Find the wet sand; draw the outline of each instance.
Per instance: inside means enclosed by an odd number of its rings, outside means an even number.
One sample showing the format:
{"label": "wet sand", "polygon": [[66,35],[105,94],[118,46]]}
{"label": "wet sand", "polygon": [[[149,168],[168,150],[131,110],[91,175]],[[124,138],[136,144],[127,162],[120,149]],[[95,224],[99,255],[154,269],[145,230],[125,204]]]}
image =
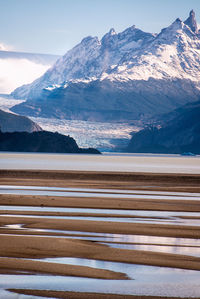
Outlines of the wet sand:
{"label": "wet sand", "polygon": [[23,223],[27,228],[46,229],[50,228],[51,229],[63,230],[72,231],[79,231],[100,233],[123,234],[145,235],[158,236],[172,237],[185,238],[200,238],[200,230],[198,226],[188,226],[160,224],[129,223],[119,222],[98,221],[82,220],[54,219],[44,218],[46,219],[41,218],[12,217],[1,216],[0,221],[0,226],[2,227],[9,224],[19,224]]}
{"label": "wet sand", "polygon": [[[125,274],[112,271],[80,266],[57,264],[23,260],[27,258],[32,259],[50,257],[79,257],[89,259],[166,267],[195,270],[200,271],[200,258],[191,256],[146,251],[112,248],[95,241],[88,241],[76,239],[59,238],[59,233],[28,231],[28,229],[50,229],[72,231],[78,231],[99,233],[156,236],[200,239],[200,231],[198,226],[137,223],[123,223],[99,221],[57,219],[43,218],[44,215],[78,215],[74,213],[62,213],[62,207],[136,210],[163,211],[200,212],[200,200],[185,200],[183,196],[180,200],[155,199],[152,194],[152,199],[120,199],[99,197],[94,198],[41,196],[25,195],[0,195],[0,205],[55,207],[61,207],[61,213],[57,212],[35,212],[1,211],[0,224],[0,257],[0,263],[1,273],[17,273],[22,270],[31,273],[46,273],[54,275],[60,275],[112,279],[127,279]],[[192,192],[200,192],[200,175],[153,174],[121,173],[110,173],[63,171],[34,171],[0,170],[0,181],[2,185],[15,185],[88,188],[134,190],[144,190]],[[166,298],[164,297],[140,296],[128,296],[112,294],[97,294],[32,290],[11,290],[17,293],[59,298],[150,298]],[[5,226],[11,224],[23,224],[27,230],[8,229]],[[15,217],[15,215],[31,215],[27,217]],[[30,216],[37,215],[42,217],[35,218]],[[89,212],[85,217],[93,215]],[[196,219],[191,215],[188,219]],[[3,216],[7,213],[13,216]],[[97,216],[104,216],[103,212]]]}
{"label": "wet sand", "polygon": [[[132,250],[112,248],[96,242],[91,241],[56,238],[55,243],[51,238],[47,237],[29,236],[1,235],[0,256],[5,257],[35,258],[56,257],[79,257],[89,259],[93,259],[117,262],[131,263],[136,264],[142,264],[154,266],[170,267],[183,269],[200,270],[200,258],[196,257],[181,255],[146,251]],[[12,262],[10,262],[8,269],[14,269],[17,270],[13,263],[13,268],[12,267]],[[5,268],[5,259],[0,260],[0,266],[3,262],[2,268]]]}
{"label": "wet sand", "polygon": [[[111,294],[95,293],[81,293],[58,291],[35,290],[18,289],[9,289],[9,291],[20,294],[32,295],[44,297],[68,299],[169,299],[169,297],[159,296],[146,296],[126,295]],[[170,297],[170,299],[177,299],[177,297]],[[193,299],[200,299],[200,297],[193,297]],[[187,298],[185,297],[181,297],[185,299]],[[181,298],[180,296],[179,299]]]}
{"label": "wet sand", "polygon": [[0,205],[18,205],[49,207],[63,207],[86,208],[94,208],[99,209],[103,208],[106,209],[143,210],[172,211],[195,212],[200,212],[200,201],[196,200],[178,200],[164,200],[154,199],[152,194],[152,199],[124,199],[108,198],[104,198],[98,197],[92,198],[72,197],[74,198],[66,197],[60,197],[47,196],[25,195],[14,195],[0,194]]}
{"label": "wet sand", "polygon": [[122,279],[128,279],[125,274],[108,270],[99,269],[95,269],[90,267],[70,265],[55,263],[43,262],[31,260],[12,258],[0,258],[0,273],[6,273],[6,270],[10,270],[18,272],[21,271],[27,271],[31,273],[41,273],[58,275],[71,276],[84,277],[104,279],[113,279],[117,280]]}
{"label": "wet sand", "polygon": [[143,190],[151,188],[151,190],[161,190],[187,192],[200,192],[200,175],[196,174],[177,174],[141,173],[128,173],[124,172],[120,173],[115,172],[73,171],[55,171],[51,170],[47,171],[43,170],[6,170],[0,169],[0,174],[1,184],[6,185],[18,185],[41,186],[71,187],[98,188],[109,188],[134,190],[137,186]]}

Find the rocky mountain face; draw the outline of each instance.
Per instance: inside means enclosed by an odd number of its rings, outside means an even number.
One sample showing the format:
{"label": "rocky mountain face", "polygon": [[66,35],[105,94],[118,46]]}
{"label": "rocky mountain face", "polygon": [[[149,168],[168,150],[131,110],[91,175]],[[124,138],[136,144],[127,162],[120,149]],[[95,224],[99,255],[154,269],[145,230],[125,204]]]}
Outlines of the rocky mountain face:
{"label": "rocky mountain face", "polygon": [[71,137],[62,135],[58,133],[54,133],[46,131],[42,131],[40,132],[36,132],[30,133],[26,132],[22,132],[4,133],[0,132],[0,151],[4,151],[27,152],[36,152],[59,153],[69,153],[90,154],[101,154],[98,150],[90,148],[86,149],[79,148],[75,140]]}
{"label": "rocky mountain face", "polygon": [[200,101],[190,103],[166,115],[162,119],[162,123],[160,128],[154,126],[150,126],[133,135],[126,152],[140,152],[144,153],[148,152],[155,153],[176,153],[191,152],[196,154],[200,154],[200,123],[199,119],[200,115]]}
{"label": "rocky mountain face", "polygon": [[29,132],[40,131],[42,130],[41,127],[34,122],[28,118],[24,116],[21,116],[10,113],[0,110],[0,128],[2,132],[17,132],[15,131],[22,132]]}
{"label": "rocky mountain face", "polygon": [[23,114],[38,116],[88,120],[111,121],[125,121],[151,117],[156,114],[168,112],[188,102],[197,100],[200,94],[200,34],[198,30],[194,12],[192,10],[188,19],[184,22],[177,18],[169,27],[164,29],[158,34],[145,33],[133,26],[118,34],[112,29],[100,40],[96,37],[87,37],[61,58],[41,77],[31,84],[23,86],[15,90],[12,94],[15,98],[25,98],[26,102],[14,107],[13,111]]}

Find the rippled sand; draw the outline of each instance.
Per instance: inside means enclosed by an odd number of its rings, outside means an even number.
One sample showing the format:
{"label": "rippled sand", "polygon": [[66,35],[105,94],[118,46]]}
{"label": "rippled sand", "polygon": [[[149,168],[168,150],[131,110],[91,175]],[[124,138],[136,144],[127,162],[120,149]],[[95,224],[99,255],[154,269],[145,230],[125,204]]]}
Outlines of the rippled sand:
{"label": "rippled sand", "polygon": [[[133,250],[114,248],[115,244],[129,245],[128,240],[120,241],[114,238],[118,235],[140,237],[136,245],[145,244],[145,236],[157,237],[155,245],[160,246],[164,245],[159,238],[176,238],[177,242],[168,244],[173,247],[179,247],[181,253],[181,246],[190,251],[190,246],[198,250],[199,244],[194,241],[200,239],[200,231],[195,221],[199,221],[200,203],[198,195],[200,191],[200,175],[153,174],[80,172],[12,171],[0,171],[1,185],[31,186],[75,188],[79,188],[82,193],[81,188],[89,188],[90,196],[78,196],[78,193],[73,196],[40,195],[0,194],[0,204],[4,206],[0,211],[0,271],[1,275],[21,275],[25,273],[30,275],[34,273],[68,276],[86,277],[90,278],[119,280],[123,289],[123,281],[134,281],[123,272],[78,265],[67,265],[60,263],[37,261],[36,258],[65,257],[78,258],[154,266],[158,267],[158,271],[164,267],[177,268],[181,271],[187,271],[194,270],[196,277],[200,274],[200,257],[183,254],[175,254],[150,250]],[[157,288],[157,282],[151,283],[153,291],[145,291],[137,297],[138,292],[136,287],[135,292],[125,296],[126,290],[121,290],[121,294],[112,294],[112,288],[108,294],[99,294],[99,289],[96,293],[89,289],[79,292],[78,288],[73,292],[63,291],[54,289],[50,291],[38,289],[26,290],[22,286],[13,290],[12,283],[4,288],[8,288],[17,293],[59,298],[130,298],[164,298],[167,292],[171,299],[175,295],[180,297],[184,295],[188,297],[198,298],[200,294],[200,288],[193,283],[188,272],[188,288],[185,289],[183,284],[178,284],[177,292],[167,280],[164,285]],[[115,222],[101,219],[97,221],[89,220],[93,213],[88,209],[87,213],[70,211],[70,208],[99,209],[96,217],[122,217],[112,211],[148,211],[148,214],[141,216],[142,220],[139,224],[132,215],[133,222],[129,223],[124,222],[128,215],[123,215],[122,222]],[[178,214],[169,225],[156,215],[156,211],[160,213],[170,211]],[[156,198],[157,191],[173,194],[175,198]],[[95,239],[101,233],[103,238],[110,234],[110,240],[105,245],[101,240]],[[125,193],[123,197],[123,190],[135,194],[137,189],[139,197],[127,198]],[[55,207],[61,209],[54,211],[41,211],[42,207]],[[179,220],[194,221],[193,225],[181,224]],[[142,196],[142,190],[148,192],[149,196]],[[38,211],[31,211],[31,207],[40,207]],[[166,221],[170,221],[170,215],[165,214]],[[105,194],[105,189],[109,189],[109,197]],[[28,211],[23,210],[23,206],[30,207]],[[103,212],[103,209],[110,210],[110,214]],[[153,223],[147,223],[149,218],[153,219]],[[81,215],[82,220],[73,218]],[[67,215],[71,219],[61,219]],[[184,240],[191,240],[191,244],[183,241]],[[6,211],[5,206],[13,208]],[[191,194],[188,200],[186,192]],[[93,199],[92,195],[93,192],[97,193]],[[151,297],[154,290],[156,297]],[[88,234],[88,239],[82,239]],[[100,197],[103,189],[104,196]]]}

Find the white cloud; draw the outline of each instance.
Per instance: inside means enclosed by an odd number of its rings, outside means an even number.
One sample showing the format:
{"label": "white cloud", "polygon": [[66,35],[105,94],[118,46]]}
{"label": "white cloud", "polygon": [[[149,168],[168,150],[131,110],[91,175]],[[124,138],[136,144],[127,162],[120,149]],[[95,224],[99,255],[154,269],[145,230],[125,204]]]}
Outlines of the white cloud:
{"label": "white cloud", "polygon": [[39,64],[31,61],[27,59],[13,59],[9,58],[7,59],[0,59],[0,93],[9,93],[11,92],[16,88],[24,84],[26,84],[30,83],[39,77],[44,74],[44,73],[50,66]]}
{"label": "white cloud", "polygon": [[13,50],[13,47],[5,44],[4,43],[0,43],[0,50],[3,51],[9,51]]}

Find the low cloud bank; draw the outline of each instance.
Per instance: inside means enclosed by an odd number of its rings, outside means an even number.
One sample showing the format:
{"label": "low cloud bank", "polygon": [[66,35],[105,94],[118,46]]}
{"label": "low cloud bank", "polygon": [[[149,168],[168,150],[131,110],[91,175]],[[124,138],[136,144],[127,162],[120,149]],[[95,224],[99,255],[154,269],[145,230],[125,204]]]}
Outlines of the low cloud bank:
{"label": "low cloud bank", "polygon": [[[26,84],[30,83],[42,75],[43,75],[46,70],[51,66],[49,65],[45,65],[33,62],[27,59],[13,59],[9,58],[11,59],[0,59],[0,93],[10,93],[16,88],[24,84]],[[0,50],[1,48],[1,43],[0,45]]]}

